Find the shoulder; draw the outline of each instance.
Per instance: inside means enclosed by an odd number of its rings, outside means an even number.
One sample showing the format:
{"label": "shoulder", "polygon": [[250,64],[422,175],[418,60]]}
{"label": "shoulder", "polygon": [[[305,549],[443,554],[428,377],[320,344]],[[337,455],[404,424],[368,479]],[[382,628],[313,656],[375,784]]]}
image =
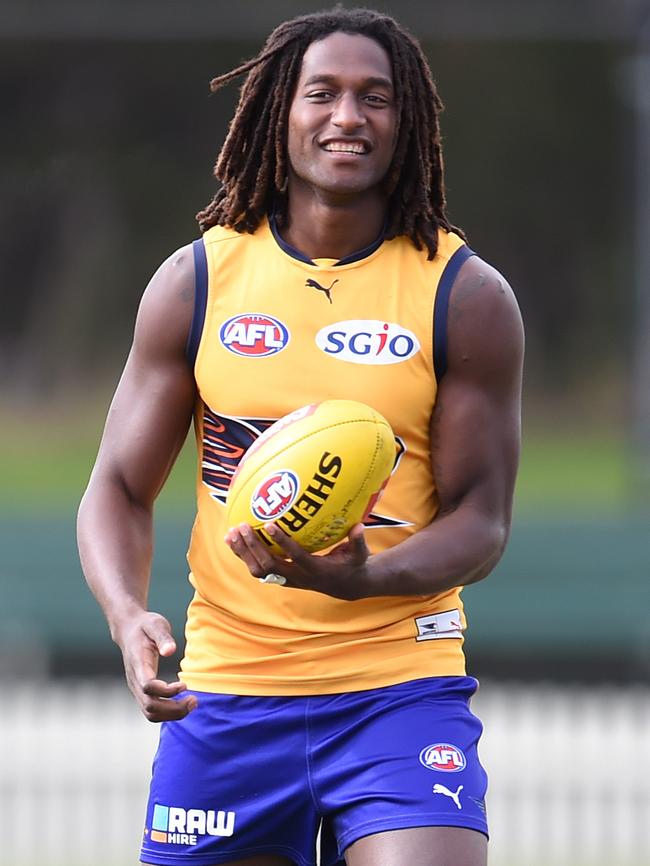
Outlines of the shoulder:
{"label": "shoulder", "polygon": [[184,352],[194,311],[195,289],[195,270],[193,246],[191,243],[180,248],[170,255],[158,268],[147,285],[140,303],[135,330],[135,342],[151,346],[155,345],[161,349]]}
{"label": "shoulder", "polygon": [[447,325],[448,339],[448,361],[450,370],[467,369],[479,375],[495,375],[520,366],[523,353],[524,339],[523,324],[518,304],[512,288],[502,274],[495,268],[476,255],[472,255],[463,262],[456,276],[450,293]]}

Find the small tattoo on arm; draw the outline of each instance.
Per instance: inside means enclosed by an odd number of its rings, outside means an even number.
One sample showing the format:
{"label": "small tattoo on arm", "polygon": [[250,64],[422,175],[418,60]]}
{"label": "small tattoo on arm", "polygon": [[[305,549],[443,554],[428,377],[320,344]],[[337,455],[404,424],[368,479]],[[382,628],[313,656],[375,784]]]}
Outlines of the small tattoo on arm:
{"label": "small tattoo on arm", "polygon": [[194,288],[186,286],[181,289],[180,296],[185,303],[189,303],[194,301]]}

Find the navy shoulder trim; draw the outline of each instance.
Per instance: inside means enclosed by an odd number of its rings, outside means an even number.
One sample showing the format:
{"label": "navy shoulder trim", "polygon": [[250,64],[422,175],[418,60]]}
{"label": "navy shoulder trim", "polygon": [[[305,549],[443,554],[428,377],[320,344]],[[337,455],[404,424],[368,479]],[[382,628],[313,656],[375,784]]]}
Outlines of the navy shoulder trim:
{"label": "navy shoulder trim", "polygon": [[452,288],[461,266],[467,259],[476,254],[464,244],[452,255],[444,269],[437,290],[434,307],[434,338],[433,342],[434,356],[434,369],[436,380],[439,384],[447,369],[448,355],[448,330],[447,325],[449,301]]}
{"label": "navy shoulder trim", "polygon": [[193,249],[195,278],[195,293],[193,317],[186,347],[186,354],[191,367],[194,367],[203,329],[207,305],[208,285],[208,277],[207,258],[204,244],[202,238],[194,241],[192,245]]}

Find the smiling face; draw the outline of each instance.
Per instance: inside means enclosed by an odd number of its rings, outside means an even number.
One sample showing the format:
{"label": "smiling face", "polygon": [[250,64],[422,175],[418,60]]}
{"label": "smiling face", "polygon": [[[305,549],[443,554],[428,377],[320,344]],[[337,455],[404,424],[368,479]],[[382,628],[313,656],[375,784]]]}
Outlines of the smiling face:
{"label": "smiling face", "polygon": [[289,113],[288,146],[290,197],[292,191],[310,189],[326,196],[349,198],[368,192],[380,193],[382,181],[388,172],[394,151],[396,134],[396,115],[393,79],[390,59],[383,47],[373,39],[361,35],[337,32],[310,44],[304,55],[300,75]]}

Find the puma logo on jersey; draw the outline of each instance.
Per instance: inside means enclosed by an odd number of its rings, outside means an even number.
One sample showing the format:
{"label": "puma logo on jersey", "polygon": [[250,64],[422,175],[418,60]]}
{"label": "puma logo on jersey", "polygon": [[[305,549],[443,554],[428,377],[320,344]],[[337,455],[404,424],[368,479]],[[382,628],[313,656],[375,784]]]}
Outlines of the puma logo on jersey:
{"label": "puma logo on jersey", "polygon": [[332,304],[331,290],[333,287],[340,280],[335,279],[328,288],[320,285],[316,280],[309,278],[311,279],[307,279],[305,285],[308,287],[310,287],[322,292],[325,294],[330,304]]}
{"label": "puma logo on jersey", "polygon": [[464,786],[460,784],[454,793],[452,791],[442,784],[436,783],[433,787],[432,792],[435,794],[440,794],[445,796],[451,798],[459,810],[463,809],[459,798],[460,791],[462,791]]}

